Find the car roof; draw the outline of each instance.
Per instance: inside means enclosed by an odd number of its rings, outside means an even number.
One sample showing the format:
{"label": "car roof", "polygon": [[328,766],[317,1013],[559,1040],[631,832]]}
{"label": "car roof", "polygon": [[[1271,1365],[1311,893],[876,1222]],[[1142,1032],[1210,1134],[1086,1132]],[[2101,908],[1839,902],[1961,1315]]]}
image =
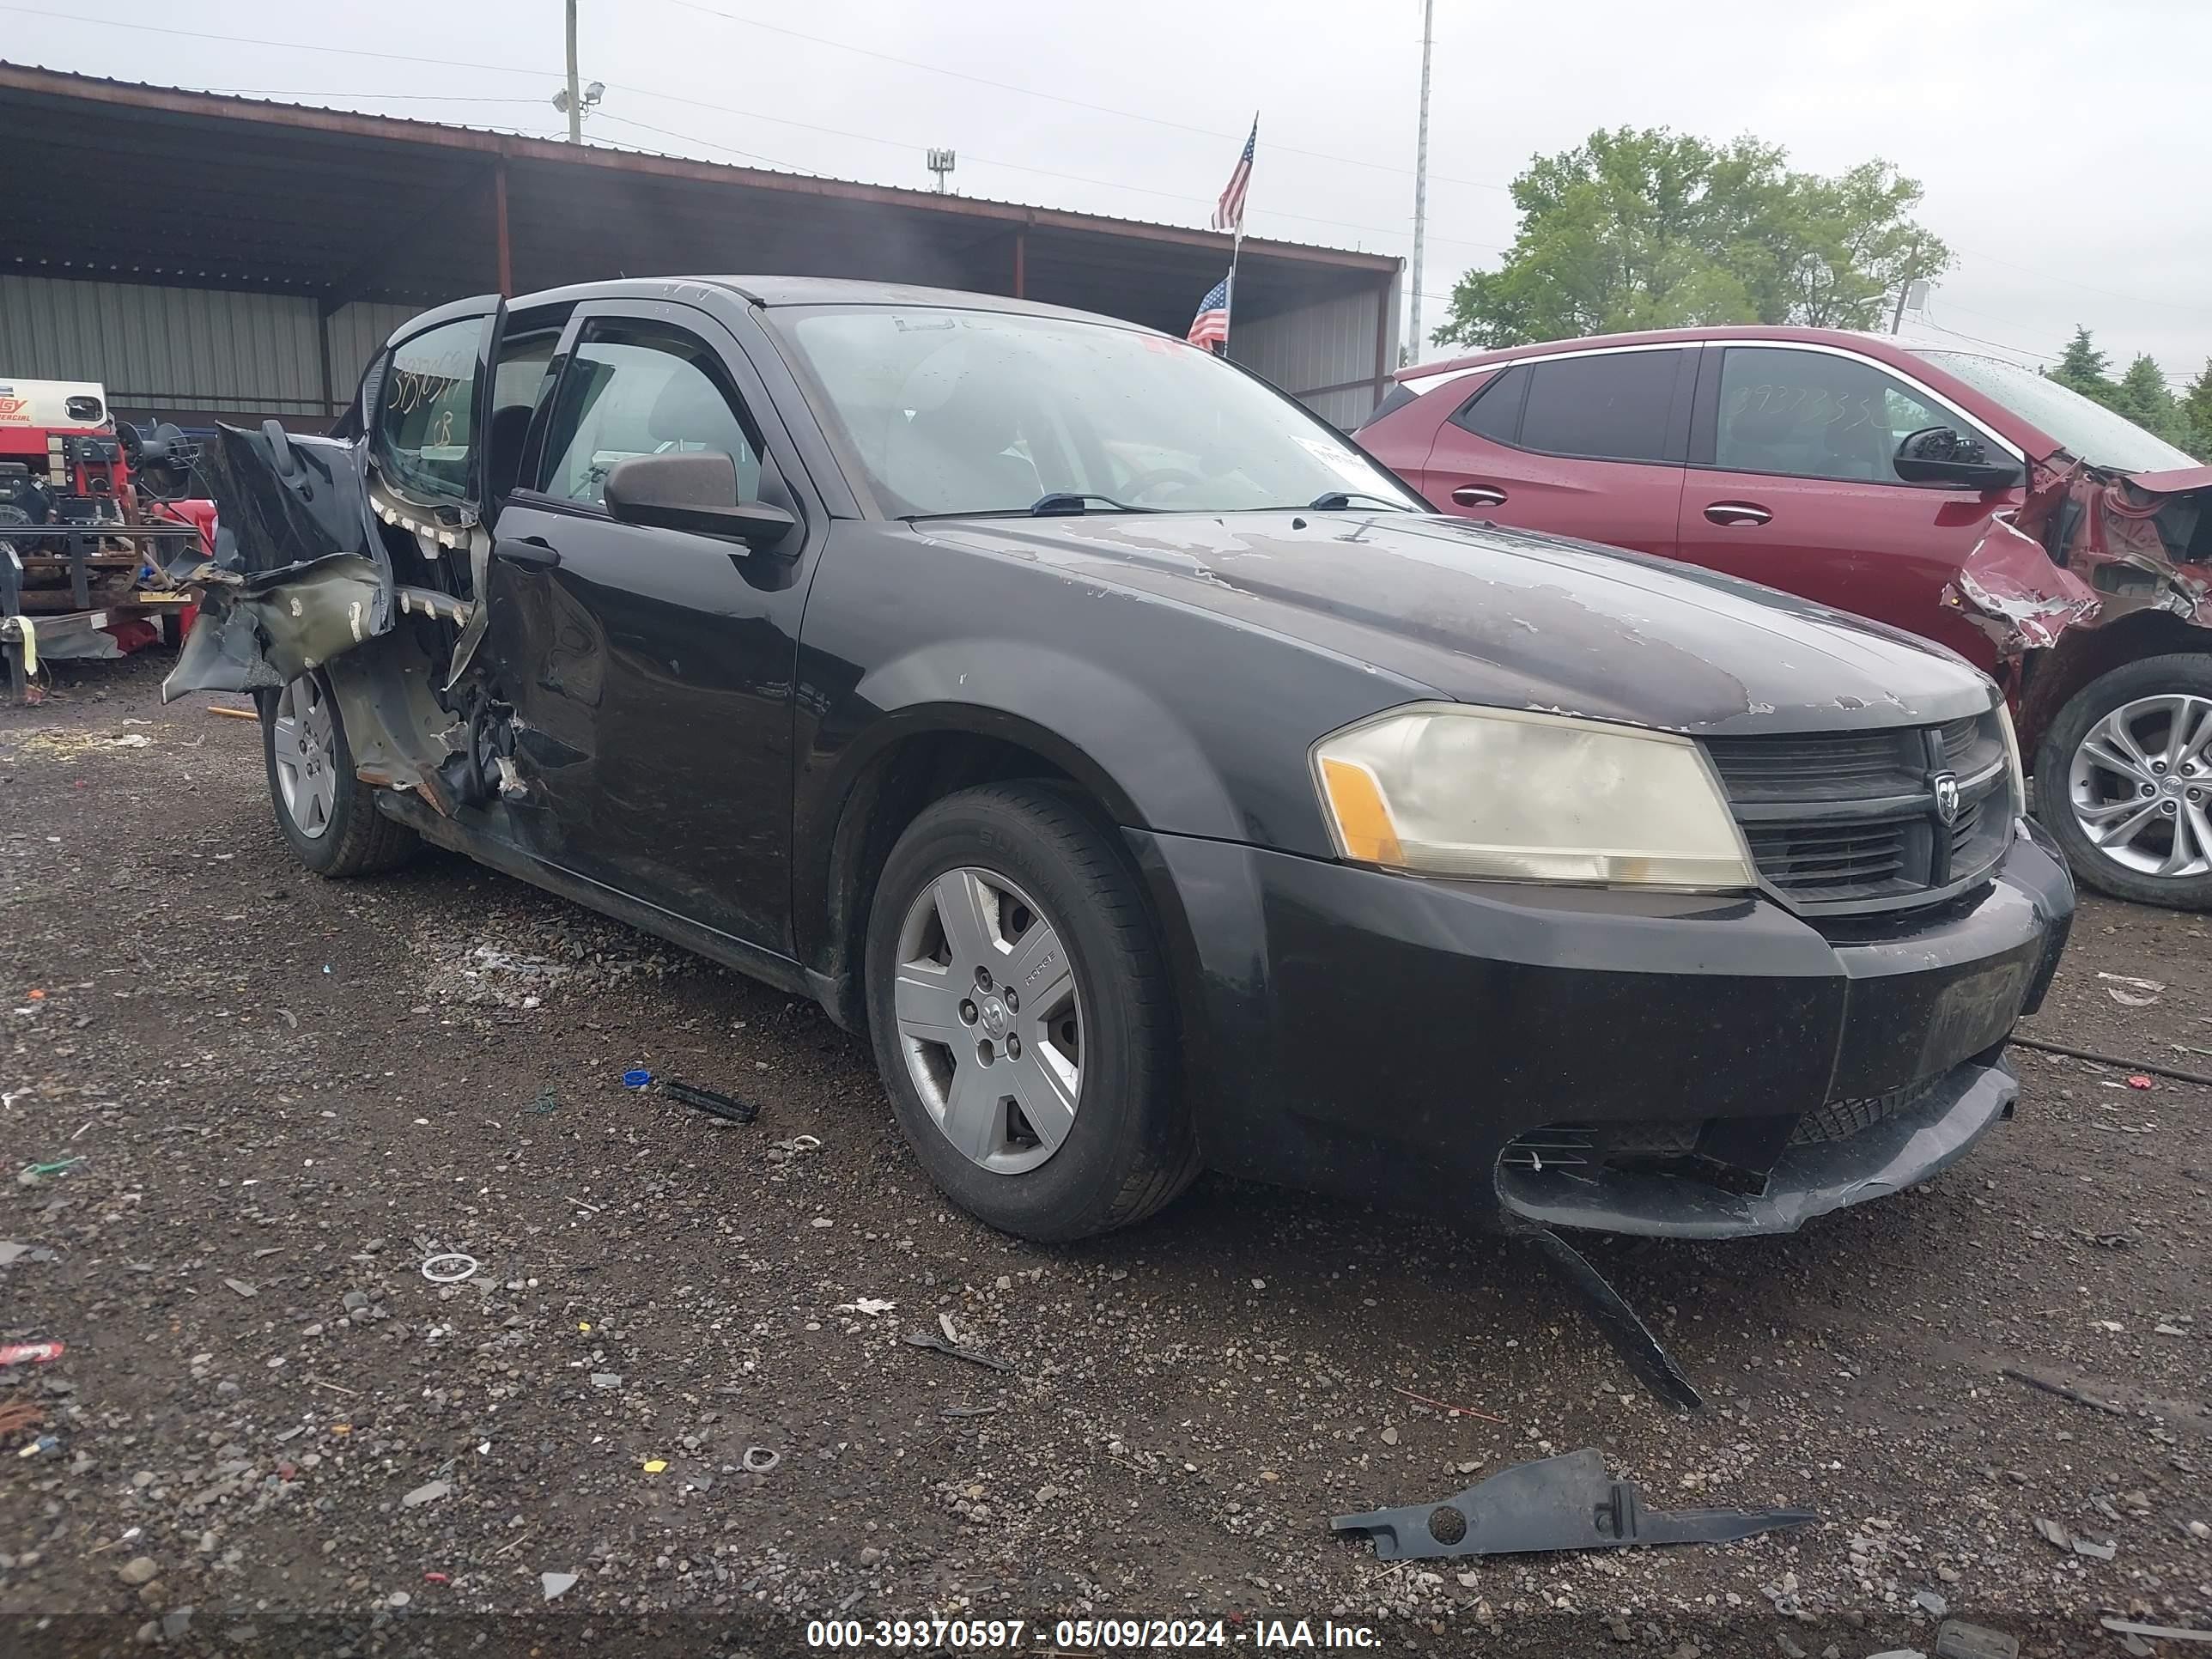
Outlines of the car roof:
{"label": "car roof", "polygon": [[1457,376],[1471,370],[1532,357],[1613,348],[1735,340],[1838,345],[1879,357],[1902,352],[1902,343],[1894,337],[1858,331],[1755,325],[1730,325],[1601,335],[1527,343],[1419,363],[1397,370],[1394,378],[1416,390],[1440,375]]}
{"label": "car roof", "polygon": [[1129,329],[1142,329],[1144,325],[1097,313],[994,294],[900,283],[805,276],[704,274],[623,279],[572,285],[521,296],[509,301],[512,309],[598,297],[680,296],[684,290],[713,287],[732,294],[749,304],[767,309],[805,306],[910,306],[1000,312],[1103,323]]}

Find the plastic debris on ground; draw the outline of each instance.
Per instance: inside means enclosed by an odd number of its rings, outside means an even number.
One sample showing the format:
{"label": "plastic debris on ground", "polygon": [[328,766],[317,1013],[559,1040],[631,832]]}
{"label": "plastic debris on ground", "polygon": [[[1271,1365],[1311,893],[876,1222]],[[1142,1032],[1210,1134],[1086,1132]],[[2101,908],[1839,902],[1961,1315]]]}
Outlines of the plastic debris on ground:
{"label": "plastic debris on ground", "polygon": [[759,1107],[724,1094],[672,1079],[664,1079],[661,1086],[671,1098],[722,1120],[738,1124],[751,1124],[759,1116]]}
{"label": "plastic debris on ground", "polygon": [[547,1571],[540,1574],[544,1601],[550,1602],[567,1593],[579,1580],[576,1573]]}
{"label": "plastic debris on ground", "polygon": [[0,1346],[0,1368],[30,1363],[47,1363],[58,1358],[66,1351],[66,1343],[58,1340]]}
{"label": "plastic debris on ground", "polygon": [[[462,1283],[478,1272],[480,1263],[473,1256],[457,1252],[445,1252],[430,1255],[421,1265],[422,1276],[429,1282],[441,1285]],[[460,1264],[457,1271],[455,1264]]]}
{"label": "plastic debris on ground", "polygon": [[635,1091],[646,1088],[653,1081],[651,1071],[642,1068],[632,1068],[623,1073],[622,1082],[626,1088]]}

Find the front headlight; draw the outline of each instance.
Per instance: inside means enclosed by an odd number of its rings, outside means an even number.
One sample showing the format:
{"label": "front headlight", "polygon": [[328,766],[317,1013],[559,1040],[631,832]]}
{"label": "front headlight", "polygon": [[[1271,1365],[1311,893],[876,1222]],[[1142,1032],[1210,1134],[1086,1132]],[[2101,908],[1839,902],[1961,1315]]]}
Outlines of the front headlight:
{"label": "front headlight", "polygon": [[1711,890],[1748,890],[1755,884],[1748,852],[1705,755],[1694,742],[1678,735],[1559,715],[1425,703],[1395,709],[1325,738],[1312,750],[1316,779],[1340,855],[1349,860],[1430,876]]}
{"label": "front headlight", "polygon": [[2014,726],[2007,704],[2001,698],[1996,705],[2007,757],[2013,817],[2017,817],[2025,814],[2027,806],[2024,768]]}

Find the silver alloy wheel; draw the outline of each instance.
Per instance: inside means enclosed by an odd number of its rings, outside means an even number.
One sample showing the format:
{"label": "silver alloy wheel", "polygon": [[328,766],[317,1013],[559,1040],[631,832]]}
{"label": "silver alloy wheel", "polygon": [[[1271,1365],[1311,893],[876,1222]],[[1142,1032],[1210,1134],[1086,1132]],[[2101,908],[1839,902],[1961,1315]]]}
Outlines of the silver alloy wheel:
{"label": "silver alloy wheel", "polygon": [[1035,1169],[1054,1156],[1073,1128],[1082,1089],[1084,1000],[1060,933],[1032,899],[1006,878],[985,869],[963,866],[937,877],[911,903],[899,933],[894,1009],[899,1042],[913,1085],[942,1133],[971,1163],[998,1174],[1016,1175]]}
{"label": "silver alloy wheel", "polygon": [[2212,738],[2212,699],[2185,693],[2139,697],[2112,710],[2087,732],[2072,757],[2068,781],[2069,803],[2078,828],[2105,856],[2127,870],[2154,877],[2184,878],[2212,873],[2212,759],[2204,752]]}
{"label": "silver alloy wheel", "polygon": [[279,696],[273,733],[278,787],[286,813],[301,834],[312,839],[327,832],[334,810],[337,783],[334,763],[332,712],[314,675],[298,677],[285,686]]}

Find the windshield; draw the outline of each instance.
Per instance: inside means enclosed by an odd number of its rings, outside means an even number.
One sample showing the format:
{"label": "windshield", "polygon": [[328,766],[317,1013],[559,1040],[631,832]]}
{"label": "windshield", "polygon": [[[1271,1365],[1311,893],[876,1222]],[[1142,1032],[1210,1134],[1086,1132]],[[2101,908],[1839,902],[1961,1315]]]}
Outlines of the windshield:
{"label": "windshield", "polygon": [[1914,349],[1915,354],[1991,398],[2057,440],[2073,457],[2120,472],[2160,471],[2199,465],[2192,457],[2118,414],[2061,384],[2008,362],[1980,355],[1949,350]]}
{"label": "windshield", "polygon": [[830,307],[770,313],[818,386],[823,416],[859,461],[887,514],[913,516],[1027,512],[1049,494],[1087,495],[1085,510],[1234,511],[1311,505],[1334,493],[1352,495],[1352,504],[1426,511],[1391,475],[1317,420],[1200,348],[1130,327],[1018,313],[899,307]]}

